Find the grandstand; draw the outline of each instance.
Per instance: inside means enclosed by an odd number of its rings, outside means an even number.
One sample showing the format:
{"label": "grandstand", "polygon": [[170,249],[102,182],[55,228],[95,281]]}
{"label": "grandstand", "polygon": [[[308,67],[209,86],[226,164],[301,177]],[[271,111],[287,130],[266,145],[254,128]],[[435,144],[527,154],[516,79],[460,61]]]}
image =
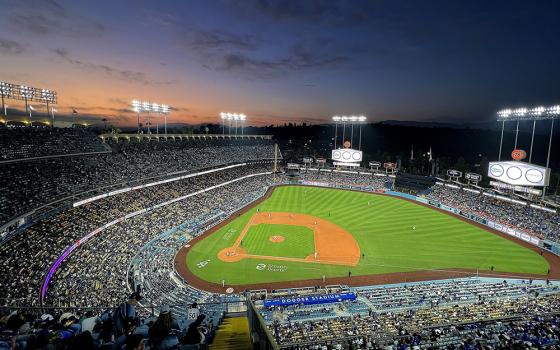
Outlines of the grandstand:
{"label": "grandstand", "polygon": [[[143,339],[149,347],[171,349],[393,349],[558,348],[560,344],[560,236],[559,215],[555,210],[505,201],[483,194],[490,189],[466,190],[451,182],[417,176],[354,168],[304,166],[287,176],[283,169],[283,159],[271,135],[170,135],[96,134],[90,130],[28,129],[2,129],[0,148],[0,210],[1,228],[0,260],[4,270],[0,277],[3,322],[0,342],[13,342],[15,348],[78,347],[120,348]],[[222,277],[214,276],[218,281],[204,281],[204,269],[219,261],[219,253],[188,267],[188,254],[206,244],[215,249],[234,243],[251,215],[261,214],[266,220],[267,205],[284,208],[288,215],[311,214],[339,225],[355,238],[359,248],[356,265],[340,267],[327,264],[315,279],[298,278],[319,268],[311,256],[274,261],[273,252],[262,261],[247,254],[244,260],[228,262],[245,271],[236,277],[251,279],[259,272],[274,280],[253,289],[244,289]],[[510,248],[516,255],[504,259],[524,261],[528,266],[512,263],[503,270],[488,266],[503,253],[466,252],[470,256],[425,259],[427,266],[408,266],[421,245],[409,246],[426,235],[451,252],[458,252],[478,236],[482,244]],[[477,261],[481,271],[444,264],[455,261]],[[266,237],[258,249],[281,247],[283,240]],[[446,223],[437,233],[423,231],[422,223]],[[377,247],[389,247],[370,255],[361,237],[366,237]],[[377,222],[389,220],[381,235],[368,220],[378,215]],[[249,250],[256,241],[246,240],[239,248]],[[456,235],[458,242],[448,242],[438,236]],[[307,245],[305,241],[295,241],[292,251]],[[321,250],[315,247],[315,260],[321,260]],[[385,276],[371,283],[373,273]],[[283,233],[290,244],[290,234],[285,227]],[[407,222],[417,214],[419,223]],[[178,258],[184,249],[187,259]],[[362,209],[370,214],[358,217]],[[403,194],[402,187],[414,190]]]}

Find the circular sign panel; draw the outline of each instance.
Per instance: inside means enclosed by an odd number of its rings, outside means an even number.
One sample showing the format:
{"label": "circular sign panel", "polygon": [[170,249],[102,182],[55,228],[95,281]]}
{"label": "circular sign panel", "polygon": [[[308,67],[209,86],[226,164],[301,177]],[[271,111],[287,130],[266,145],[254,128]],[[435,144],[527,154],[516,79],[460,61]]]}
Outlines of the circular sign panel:
{"label": "circular sign panel", "polygon": [[343,152],[342,157],[343,159],[348,160],[352,157],[351,156],[350,152]]}
{"label": "circular sign panel", "polygon": [[507,173],[508,178],[509,178],[513,180],[517,180],[521,178],[522,176],[522,171],[519,167],[513,166],[512,166],[508,168],[506,173]]}
{"label": "circular sign panel", "polygon": [[336,152],[333,152],[333,159],[340,159],[341,155],[342,154],[338,151],[334,151]]}
{"label": "circular sign panel", "polygon": [[504,173],[504,169],[501,165],[495,164],[491,166],[490,171],[490,172],[493,176],[498,177],[502,176]]}
{"label": "circular sign panel", "polygon": [[526,158],[526,153],[524,150],[518,149],[516,149],[512,151],[511,155],[514,160],[519,161]]}
{"label": "circular sign panel", "polygon": [[359,152],[355,152],[352,154],[352,158],[357,161],[360,160],[360,154]]}
{"label": "circular sign panel", "polygon": [[539,183],[543,180],[544,176],[542,172],[538,170],[534,169],[530,169],[526,171],[525,176],[526,180],[532,183],[536,183],[535,184]]}

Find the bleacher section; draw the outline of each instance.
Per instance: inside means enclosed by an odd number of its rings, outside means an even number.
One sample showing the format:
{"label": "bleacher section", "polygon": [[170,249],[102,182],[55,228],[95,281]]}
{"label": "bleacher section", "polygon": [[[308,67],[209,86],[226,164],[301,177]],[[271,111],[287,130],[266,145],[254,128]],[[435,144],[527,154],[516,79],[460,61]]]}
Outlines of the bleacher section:
{"label": "bleacher section", "polygon": [[12,128],[0,127],[0,161],[14,160],[18,160],[37,157],[54,156],[101,152],[106,152],[107,150],[94,132],[86,129],[65,129],[45,127],[35,128]]}
{"label": "bleacher section", "polygon": [[413,191],[417,193],[428,189],[432,187],[435,183],[435,178],[418,175],[403,173],[397,173],[395,180],[394,187],[399,190],[409,191]]}

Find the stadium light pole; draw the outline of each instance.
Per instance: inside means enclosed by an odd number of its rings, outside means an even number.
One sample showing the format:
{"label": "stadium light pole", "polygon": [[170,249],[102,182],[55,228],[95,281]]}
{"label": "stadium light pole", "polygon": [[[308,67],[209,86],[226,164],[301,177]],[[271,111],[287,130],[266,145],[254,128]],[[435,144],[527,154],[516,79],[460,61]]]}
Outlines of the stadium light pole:
{"label": "stadium light pole", "polygon": [[222,112],[221,111],[220,115],[222,126],[222,134],[224,137],[225,133],[225,127],[226,113]]}
{"label": "stadium light pole", "polygon": [[12,88],[10,84],[4,82],[0,82],[0,91],[2,103],[2,109],[3,107],[5,117],[7,117],[7,107],[5,103],[5,97],[10,97],[12,93]]}
{"label": "stadium light pole", "polygon": [[[535,131],[536,125],[536,119],[533,119],[533,124],[531,140],[529,154],[529,163],[531,163],[532,157],[532,152],[533,148]],[[532,115],[536,117],[541,117],[542,115],[545,111],[545,107],[540,106],[535,108],[531,109],[531,115]]]}
{"label": "stadium light pole", "polygon": [[241,124],[241,134],[243,137],[244,133],[244,124],[246,119],[246,115],[244,114],[240,114],[239,116]]}
{"label": "stadium light pole", "polygon": [[133,100],[132,102],[133,112],[134,110],[137,114],[137,133],[140,134],[140,112],[142,105],[139,100]]}
{"label": "stadium light pole", "polygon": [[366,122],[367,118],[363,115],[358,117],[358,121],[360,122],[359,131],[359,145],[358,149],[361,150],[361,146],[362,132],[362,123]]}
{"label": "stadium light pole", "polygon": [[[552,116],[550,132],[548,150],[547,155],[546,168],[549,168],[550,161],[551,147],[553,135],[554,125],[554,121],[556,117],[560,116],[560,105],[555,105],[557,106],[550,107],[547,112]],[[542,198],[544,200],[546,193],[546,191],[547,187],[543,187],[543,191]]]}
{"label": "stadium light pole", "polygon": [[151,134],[150,116],[150,114],[151,106],[149,102],[143,102],[143,106],[142,104],[143,110],[147,112],[147,131],[148,135]]}
{"label": "stadium light pole", "polygon": [[238,133],[238,124],[239,116],[236,112],[235,114],[234,112],[233,117],[235,124],[235,135],[239,134]]}
{"label": "stadium light pole", "polygon": [[527,109],[525,108],[519,108],[513,111],[515,116],[517,116],[516,129],[515,140],[514,149],[517,149],[518,136],[519,130],[519,126],[520,118],[524,117],[527,113]]}
{"label": "stadium light pole", "polygon": [[337,142],[337,130],[338,124],[340,121],[340,117],[338,116],[334,116],[333,115],[332,120],[335,121],[335,138],[334,147],[336,150]]}
{"label": "stadium light pole", "polygon": [[343,123],[343,131],[342,140],[342,144],[344,144],[345,135],[345,131],[346,119],[348,119],[344,116],[342,117],[341,118],[341,119]]}
{"label": "stadium light pole", "polygon": [[[20,87],[20,93],[23,98],[24,98],[26,111],[27,112],[29,113],[31,120],[31,112],[29,106],[28,100],[33,98],[33,94],[34,90],[28,86],[22,85]],[[30,119],[30,124],[32,124],[32,122]]]}
{"label": "stadium light pole", "polygon": [[167,136],[168,131],[167,130],[167,118],[170,111],[170,107],[167,105],[161,105],[161,110],[163,114],[164,118],[164,131]]}
{"label": "stadium light pole", "polygon": [[32,120],[32,112],[34,109],[35,108],[31,105],[29,105],[29,113],[30,125],[32,126],[33,121]]}
{"label": "stadium light pole", "polygon": [[159,120],[161,116],[160,111],[160,106],[156,103],[152,103],[151,110],[157,113],[156,116],[156,134],[159,135]]}
{"label": "stadium light pole", "polygon": [[55,119],[55,112],[57,112],[57,111],[53,106],[51,109],[52,125],[52,127],[54,127]]}

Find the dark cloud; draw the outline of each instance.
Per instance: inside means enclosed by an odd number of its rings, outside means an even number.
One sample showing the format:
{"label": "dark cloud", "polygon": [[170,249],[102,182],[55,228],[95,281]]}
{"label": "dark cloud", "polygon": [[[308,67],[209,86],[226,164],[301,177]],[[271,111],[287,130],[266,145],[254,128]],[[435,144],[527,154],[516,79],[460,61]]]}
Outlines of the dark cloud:
{"label": "dark cloud", "polygon": [[219,71],[224,71],[241,74],[249,78],[273,78],[296,71],[330,68],[335,68],[347,63],[351,60],[347,55],[333,54],[334,50],[329,40],[305,35],[292,39],[292,43],[282,44],[263,40],[255,35],[245,35],[228,32],[224,30],[191,30],[189,34],[181,37],[180,45],[194,55],[201,62],[202,66],[210,70]]}
{"label": "dark cloud", "polygon": [[54,0],[23,0],[15,2],[11,7],[8,17],[9,22],[19,30],[33,34],[42,36],[49,35],[57,35],[75,37],[98,37],[103,35],[106,31],[106,26],[80,14],[69,10]]}
{"label": "dark cloud", "polygon": [[88,71],[102,73],[110,77],[132,83],[144,85],[168,85],[176,83],[178,81],[155,81],[147,77],[145,73],[136,71],[124,70],[113,67],[103,64],[99,64],[80,60],[73,57],[70,54],[67,50],[60,48],[52,50],[57,57],[77,68]]}
{"label": "dark cloud", "polygon": [[7,39],[1,38],[0,39],[0,54],[20,54],[24,52],[25,50],[25,46],[15,41]]}
{"label": "dark cloud", "polygon": [[212,30],[208,31],[196,31],[188,43],[189,48],[196,50],[223,50],[227,49],[248,50],[255,50],[257,47],[257,39],[253,36],[244,36],[238,35],[221,30]]}
{"label": "dark cloud", "polygon": [[272,78],[297,71],[310,70],[314,70],[340,67],[350,62],[351,58],[347,56],[323,52],[317,52],[299,45],[290,48],[286,54],[278,57],[266,58],[261,58],[249,55],[245,53],[231,53],[209,57],[204,64],[206,68],[219,71],[229,71],[259,78]]}
{"label": "dark cloud", "polygon": [[315,0],[297,1],[275,0],[246,0],[231,3],[239,12],[252,14],[276,20],[287,21],[291,20],[308,22],[316,24],[320,23],[334,25],[352,25],[361,24],[369,20],[368,14],[372,13],[372,9],[376,6],[373,1],[358,0],[354,1],[340,0]]}

